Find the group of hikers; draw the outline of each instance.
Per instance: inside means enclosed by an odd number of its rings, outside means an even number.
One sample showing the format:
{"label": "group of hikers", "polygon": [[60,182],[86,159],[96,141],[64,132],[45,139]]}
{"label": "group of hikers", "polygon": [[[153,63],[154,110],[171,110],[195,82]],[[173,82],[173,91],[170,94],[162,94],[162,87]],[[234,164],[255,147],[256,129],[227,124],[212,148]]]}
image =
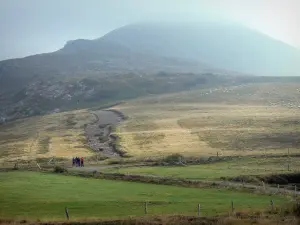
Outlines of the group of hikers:
{"label": "group of hikers", "polygon": [[84,167],[84,158],[83,157],[79,158],[80,157],[76,157],[74,158],[73,156],[72,163],[73,168],[74,166],[79,167]]}

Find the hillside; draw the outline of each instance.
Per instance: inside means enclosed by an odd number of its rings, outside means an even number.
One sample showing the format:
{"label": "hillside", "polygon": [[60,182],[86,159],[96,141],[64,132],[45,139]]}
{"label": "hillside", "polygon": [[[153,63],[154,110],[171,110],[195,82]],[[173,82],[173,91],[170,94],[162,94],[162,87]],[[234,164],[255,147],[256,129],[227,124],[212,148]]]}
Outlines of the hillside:
{"label": "hillside", "polygon": [[300,50],[260,33],[242,26],[231,23],[211,22],[201,22],[193,24],[189,23],[143,23],[128,25],[110,32],[101,39],[112,41],[136,51],[170,57],[178,57],[200,61],[214,66],[220,68],[258,75],[279,76],[290,76],[299,75],[300,67]]}
{"label": "hillside", "polygon": [[[201,157],[216,156],[218,153],[223,156],[242,156],[266,154],[279,155],[285,154],[289,148],[289,153],[299,155],[300,140],[299,135],[300,124],[299,119],[300,107],[299,79],[292,82],[281,81],[277,82],[271,80],[267,83],[253,83],[238,85],[231,85],[229,81],[214,77],[215,84],[207,83],[207,85],[216,86],[220,83],[227,83],[216,88],[206,88],[200,85],[192,90],[144,97],[128,100],[110,108],[120,111],[126,116],[126,120],[119,123],[112,134],[118,136],[118,149],[123,151],[125,159],[135,160],[156,159],[176,153],[189,157]],[[106,148],[105,132],[104,128],[108,123],[112,125],[119,121],[118,116],[113,116],[96,107],[91,109],[75,110],[47,115],[30,117],[10,122],[0,126],[0,165],[18,160],[48,160],[53,157],[68,159],[75,155],[80,155],[84,157],[92,157],[96,155],[117,159]],[[156,85],[150,90],[155,91],[154,87],[159,88],[161,93],[165,87]],[[177,89],[188,84],[181,84],[179,79]],[[194,80],[198,77],[194,75]],[[112,152],[120,153],[114,150]]]}
{"label": "hillside", "polygon": [[108,104],[131,98],[152,94],[168,93],[213,86],[263,81],[267,78],[246,76],[241,74],[254,73],[266,75],[296,75],[300,64],[299,51],[277,41],[245,28],[220,24],[207,24],[183,26],[183,24],[151,24],[145,23],[126,26],[109,33],[100,39],[90,40],[79,39],[67,42],[64,47],[56,52],[31,56],[18,59],[5,60],[0,62],[0,122],[23,117],[61,111],[73,108],[81,108],[95,104]]}
{"label": "hillside", "polygon": [[[66,109],[74,106],[79,107],[95,102],[100,103],[104,103],[149,94],[181,90],[187,88],[184,83],[194,83],[194,78],[183,80],[183,76],[177,76],[178,73],[195,72],[201,74],[210,71],[217,71],[202,63],[174,58],[170,58],[135,52],[127,48],[111,42],[102,40],[81,40],[70,41],[61,49],[55,52],[51,53],[36,55],[18,59],[7,60],[0,62],[0,121],[46,113],[62,107]],[[174,73],[174,80],[169,84],[171,77],[155,76],[161,71],[166,71],[163,73]],[[201,83],[201,79],[196,82],[197,84]],[[156,81],[161,83],[156,86]]]}
{"label": "hillside", "polygon": [[[143,73],[134,72],[130,73],[126,73],[102,75],[92,74],[73,75],[58,76],[36,77],[19,84],[19,89],[8,89],[8,91],[1,89],[0,100],[0,122],[11,120],[24,117],[67,110],[69,109],[90,107],[94,105],[105,105],[136,97],[153,94],[169,93],[191,89],[217,85],[220,84],[225,85],[234,82],[240,82],[235,77],[206,73],[195,74],[191,73],[168,73],[164,72],[154,73]],[[244,78],[239,80],[243,82]]]}
{"label": "hillside", "polygon": [[150,157],[155,158],[177,153],[187,156],[215,156],[219,154],[225,156],[270,154],[283,154],[289,149],[290,153],[299,153],[299,123],[298,119],[300,111],[299,92],[299,82],[282,82],[257,83],[205,89],[183,92],[131,100],[114,107],[130,118],[119,126],[117,133],[120,138],[120,143],[128,155],[141,158]]}
{"label": "hillside", "polygon": [[156,71],[194,72],[209,69],[206,65],[190,61],[149,55],[134,52],[125,47],[103,40],[96,41],[90,40],[77,40],[70,41],[61,49],[55,52],[51,53],[36,55],[18,59],[7,60],[0,62],[0,68],[1,90],[14,90],[25,84],[33,79],[40,78],[47,78],[55,76],[74,76],[78,75],[82,76],[84,74],[101,76],[99,75],[133,72],[131,71],[139,72],[143,71],[151,72]]}

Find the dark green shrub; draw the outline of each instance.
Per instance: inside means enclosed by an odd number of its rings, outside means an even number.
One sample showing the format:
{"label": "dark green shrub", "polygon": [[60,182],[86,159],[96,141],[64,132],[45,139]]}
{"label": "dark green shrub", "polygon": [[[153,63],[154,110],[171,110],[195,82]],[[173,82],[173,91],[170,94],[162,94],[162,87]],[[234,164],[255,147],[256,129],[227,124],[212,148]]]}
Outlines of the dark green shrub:
{"label": "dark green shrub", "polygon": [[54,171],[56,173],[63,173],[68,171],[64,168],[60,166],[55,166]]}
{"label": "dark green shrub", "polygon": [[18,170],[19,169],[18,164],[19,163],[15,163],[14,168],[13,166],[13,170]]}
{"label": "dark green shrub", "polygon": [[166,157],[163,159],[163,163],[165,163],[169,165],[183,165],[185,164],[185,160],[184,156],[183,156],[179,154],[173,154],[171,155],[170,155]]}

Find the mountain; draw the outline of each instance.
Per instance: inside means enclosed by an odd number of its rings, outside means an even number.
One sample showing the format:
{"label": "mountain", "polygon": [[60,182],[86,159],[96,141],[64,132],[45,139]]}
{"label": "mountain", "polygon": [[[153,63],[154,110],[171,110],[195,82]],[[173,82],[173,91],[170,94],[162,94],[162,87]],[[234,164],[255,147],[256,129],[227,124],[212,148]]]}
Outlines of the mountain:
{"label": "mountain", "polygon": [[23,117],[82,107],[93,104],[104,104],[130,98],[151,94],[157,94],[188,90],[194,88],[209,87],[215,85],[225,85],[235,83],[256,82],[257,78],[245,76],[238,72],[272,75],[296,75],[299,70],[299,51],[289,46],[249,29],[230,24],[211,23],[191,24],[144,23],[130,25],[117,29],[98,39],[92,40],[79,39],[67,42],[63,48],[55,52],[30,56],[23,58],[0,61],[0,122]]}
{"label": "mountain", "polygon": [[101,40],[108,40],[126,47],[134,51],[152,54],[169,57],[177,57],[195,60],[203,62],[218,68],[222,68],[251,74],[273,76],[291,76],[300,75],[300,50],[256,31],[243,26],[228,22],[214,22],[204,21],[197,23],[141,23],[129,25],[115,30],[102,37]]}
{"label": "mountain", "polygon": [[[53,53],[41,54],[18,59],[5,60],[0,62],[0,122],[8,120],[58,111],[87,106],[94,103],[103,104],[144,95],[180,91],[202,84],[210,83],[216,76],[207,77],[208,72],[223,72],[205,64],[195,61],[176,58],[159,56],[137,52],[116,43],[105,40],[86,40],[80,39],[67,42],[63,48]],[[197,73],[197,75],[189,72]]]}
{"label": "mountain", "polygon": [[0,62],[0,90],[8,89],[13,90],[18,89],[28,82],[38,78],[47,78],[55,76],[73,76],[87,74],[95,74],[97,75],[125,73],[134,71],[139,72],[145,71],[150,72],[166,71],[173,72],[196,72],[209,70],[209,66],[194,61],[190,61],[173,58],[169,58],[157,56],[152,56],[149,54],[137,53],[127,48],[109,41],[101,40],[80,40],[70,41],[60,50],[52,53],[42,54],[27,57],[19,59],[13,59]]}

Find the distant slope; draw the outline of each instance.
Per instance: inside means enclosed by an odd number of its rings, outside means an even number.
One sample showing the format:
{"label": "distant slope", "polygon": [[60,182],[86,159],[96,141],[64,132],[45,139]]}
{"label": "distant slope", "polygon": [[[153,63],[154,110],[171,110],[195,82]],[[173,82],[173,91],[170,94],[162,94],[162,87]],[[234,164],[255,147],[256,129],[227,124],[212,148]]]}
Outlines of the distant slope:
{"label": "distant slope", "polygon": [[300,50],[292,47],[282,42],[278,41],[258,32],[236,24],[215,22],[204,22],[196,24],[172,23],[144,23],[129,25],[115,30],[109,33],[99,40],[108,40],[122,45],[136,51],[170,57],[179,57],[189,59],[197,60],[219,68],[223,68],[246,73],[250,73],[260,75],[289,76],[300,75]]}
{"label": "distant slope", "polygon": [[76,40],[68,42],[61,50],[56,52],[36,55],[18,59],[5,60],[0,62],[0,92],[4,90],[13,90],[18,89],[33,79],[40,77],[44,78],[56,76],[69,76],[93,74],[99,76],[112,73],[117,74],[131,72],[157,72],[161,71],[174,72],[201,72],[208,70],[212,70],[209,66],[194,61],[182,60],[174,58],[169,58],[158,56],[153,56],[141,53],[137,53],[125,47],[108,41],[100,40],[96,41],[90,40]]}

